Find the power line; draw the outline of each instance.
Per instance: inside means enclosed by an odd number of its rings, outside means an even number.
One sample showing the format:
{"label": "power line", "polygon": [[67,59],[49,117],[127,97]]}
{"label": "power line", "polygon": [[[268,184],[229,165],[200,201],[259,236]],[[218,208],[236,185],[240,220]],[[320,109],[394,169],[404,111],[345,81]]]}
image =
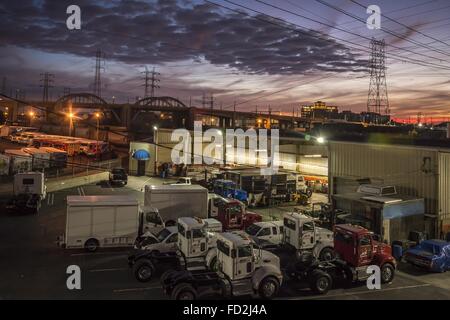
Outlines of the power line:
{"label": "power line", "polygon": [[[361,35],[352,31],[348,31],[342,28],[331,25],[305,16],[289,10],[279,7],[261,0],[253,0],[259,3],[265,4],[267,6],[274,8],[283,12],[291,14],[316,23],[324,25],[328,27],[362,38],[366,40],[371,41],[371,38]],[[410,53],[428,58],[437,60],[441,61],[443,60],[429,55],[415,52],[411,50],[406,49],[390,44],[388,45],[391,47],[396,48]],[[237,5],[238,4],[231,2],[233,1],[225,0],[224,1]],[[315,0],[317,1],[321,3],[323,2],[320,0]],[[328,4],[327,2],[327,5],[332,6]]]}
{"label": "power line", "polygon": [[[288,22],[280,18],[269,15],[257,10],[226,0],[223,0],[237,6],[270,18],[271,20],[265,20],[258,16],[253,16],[248,13],[219,4],[209,0],[203,0],[206,2],[211,4],[234,12],[239,14],[248,16],[254,19],[286,29],[309,36],[314,36],[309,32],[313,32],[317,34],[315,37],[324,41],[329,42],[334,44],[336,40],[356,46],[364,48],[365,49],[349,47],[370,54],[371,48],[367,46],[334,36],[328,35],[326,39],[323,34],[319,32],[292,22]],[[389,58],[402,62],[407,62],[422,66],[442,70],[450,70],[450,66],[439,65],[431,62],[427,62],[416,58],[406,57],[394,54],[389,54]],[[307,32],[289,26],[288,24],[307,30]],[[282,24],[274,22],[273,20],[281,21]]]}
{"label": "power line", "polygon": [[[400,39],[420,46],[424,48],[438,53],[443,55],[450,56],[450,54],[441,50],[433,48],[418,41],[412,40],[407,37],[401,35],[388,29],[381,27],[380,30],[388,34]],[[325,1],[321,0],[314,0],[317,2],[328,7],[344,14],[366,25],[366,20],[363,19],[351,13],[340,8]],[[406,48],[397,47],[401,50],[420,55],[434,59],[442,61],[441,59],[420,53],[414,52]],[[365,38],[368,38],[364,36],[358,35]],[[254,0],[259,2],[261,0]],[[352,33],[347,31],[345,32]],[[388,45],[391,46],[393,45]]]}
{"label": "power line", "polygon": [[[381,14],[382,17],[386,18],[386,19],[402,26],[408,29],[409,30],[413,31],[437,42],[439,42],[447,46],[450,46],[450,45],[434,37],[428,35],[416,29],[402,23],[385,15],[386,14]],[[352,2],[358,5],[363,8],[367,8],[365,6],[354,0],[349,0]]]}

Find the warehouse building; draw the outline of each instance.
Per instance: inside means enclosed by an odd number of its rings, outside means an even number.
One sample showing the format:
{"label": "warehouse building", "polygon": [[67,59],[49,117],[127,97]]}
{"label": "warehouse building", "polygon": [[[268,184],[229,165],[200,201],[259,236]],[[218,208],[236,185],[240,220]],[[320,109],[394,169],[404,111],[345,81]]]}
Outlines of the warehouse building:
{"label": "warehouse building", "polygon": [[329,141],[329,161],[328,168],[329,172],[330,196],[337,208],[344,207],[343,202],[336,200],[346,198],[342,195],[354,193],[361,184],[372,184],[386,186],[395,186],[399,198],[423,199],[424,207],[423,224],[425,229],[431,237],[442,237],[450,231],[450,148],[428,147],[348,142],[336,141]]}

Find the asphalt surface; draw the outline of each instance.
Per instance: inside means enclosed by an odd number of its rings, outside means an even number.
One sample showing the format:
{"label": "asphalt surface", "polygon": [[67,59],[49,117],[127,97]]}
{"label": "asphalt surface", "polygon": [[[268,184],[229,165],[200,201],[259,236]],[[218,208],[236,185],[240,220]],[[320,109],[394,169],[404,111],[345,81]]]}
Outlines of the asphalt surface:
{"label": "asphalt surface", "polygon": [[[64,250],[56,246],[56,237],[63,234],[65,225],[65,208],[67,195],[102,195],[127,194],[135,196],[139,201],[143,201],[143,194],[139,189],[150,179],[142,178],[131,180],[128,187],[112,187],[106,182],[59,191],[48,195],[38,215],[21,215],[9,214],[0,209],[0,299],[167,299],[160,286],[158,277],[146,284],[136,281],[127,264],[128,250],[119,249],[113,250],[102,249],[95,253],[87,253],[81,250]],[[347,289],[335,288],[325,296],[314,295],[307,289],[297,289],[293,287],[284,286],[279,295],[278,299],[350,299],[354,300],[365,299],[450,299],[450,272],[443,274],[431,274],[406,266],[401,266],[402,271],[398,272],[392,284],[384,285],[381,290],[369,291],[363,283]],[[66,286],[67,275],[66,270],[69,265],[78,265],[81,269],[81,290],[68,290]]]}

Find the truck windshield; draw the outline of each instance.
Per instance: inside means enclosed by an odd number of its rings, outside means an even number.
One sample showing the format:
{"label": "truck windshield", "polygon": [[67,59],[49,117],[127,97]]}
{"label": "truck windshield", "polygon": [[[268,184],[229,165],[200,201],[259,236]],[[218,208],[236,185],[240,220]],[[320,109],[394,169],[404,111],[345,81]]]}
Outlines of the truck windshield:
{"label": "truck windshield", "polygon": [[206,235],[203,229],[192,229],[192,236],[194,239],[199,238],[204,238]]}
{"label": "truck windshield", "polygon": [[250,225],[246,230],[246,233],[252,236],[256,236],[258,233],[262,228],[259,226],[255,224]]}
{"label": "truck windshield", "polygon": [[252,256],[253,251],[251,246],[243,246],[238,248],[238,257],[248,257]]}
{"label": "truck windshield", "polygon": [[178,225],[178,230],[179,234],[180,234],[185,237],[186,237],[185,233],[185,229],[183,225],[179,224]]}
{"label": "truck windshield", "polygon": [[157,238],[158,241],[161,242],[167,238],[171,233],[168,229],[164,229],[162,230],[158,233],[156,238]]}
{"label": "truck windshield", "polygon": [[296,230],[296,226],[295,222],[289,219],[285,218],[284,219],[284,225],[285,227],[290,229],[292,230]]}
{"label": "truck windshield", "polygon": [[217,249],[221,252],[228,256],[230,256],[230,248],[227,244],[222,241],[218,240],[217,243]]}

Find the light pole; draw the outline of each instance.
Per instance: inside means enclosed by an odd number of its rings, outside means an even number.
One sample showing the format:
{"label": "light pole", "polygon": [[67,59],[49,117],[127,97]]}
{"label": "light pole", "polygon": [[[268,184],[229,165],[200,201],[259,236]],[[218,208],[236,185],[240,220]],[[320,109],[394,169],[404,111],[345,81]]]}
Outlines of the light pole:
{"label": "light pole", "polygon": [[155,156],[154,165],[154,169],[155,177],[157,174],[157,170],[158,152],[158,128],[157,126],[153,126],[153,141],[155,145]]}
{"label": "light pole", "polygon": [[69,117],[69,136],[72,136],[73,126],[73,119],[74,115],[71,111],[67,116]]}
{"label": "light pole", "polygon": [[96,141],[97,145],[96,147],[97,159],[99,156],[99,127],[100,113],[96,112],[95,114],[96,122]]}

